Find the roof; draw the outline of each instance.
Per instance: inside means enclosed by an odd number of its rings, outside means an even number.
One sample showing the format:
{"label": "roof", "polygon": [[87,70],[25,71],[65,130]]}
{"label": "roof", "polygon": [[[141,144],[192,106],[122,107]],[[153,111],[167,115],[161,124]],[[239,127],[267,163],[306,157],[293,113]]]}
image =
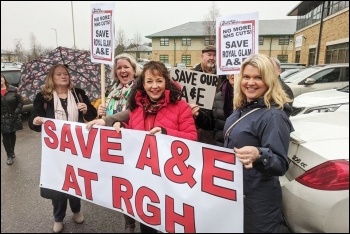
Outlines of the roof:
{"label": "roof", "polygon": [[147,46],[143,45],[138,45],[140,46],[133,47],[125,50],[123,51],[130,52],[152,52],[152,47]]}
{"label": "roof", "polygon": [[315,8],[323,3],[323,1],[301,1],[298,5],[293,8],[287,15],[288,16],[302,16],[309,12],[310,10]]}
{"label": "roof", "polygon": [[[203,25],[205,21],[198,21],[196,22],[190,22],[171,28],[161,31],[147,36],[145,37],[151,39],[155,37],[181,37],[185,36],[194,37],[202,37],[207,35],[204,29],[204,25]],[[282,19],[278,20],[259,20],[259,35],[294,35],[296,28],[297,19]]]}

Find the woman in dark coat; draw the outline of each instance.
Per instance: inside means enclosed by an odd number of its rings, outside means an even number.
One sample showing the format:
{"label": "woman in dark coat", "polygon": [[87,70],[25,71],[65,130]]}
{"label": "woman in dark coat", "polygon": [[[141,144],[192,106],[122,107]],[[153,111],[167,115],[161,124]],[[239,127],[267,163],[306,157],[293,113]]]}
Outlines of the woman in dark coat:
{"label": "woman in dark coat", "polygon": [[10,85],[3,74],[1,74],[1,131],[3,140],[3,144],[7,155],[7,165],[11,165],[13,162],[13,158],[15,158],[15,152],[14,152],[16,141],[16,131],[23,129],[22,121],[20,115],[23,105],[22,97],[17,93],[17,88]]}
{"label": "woman in dark coat", "polygon": [[290,133],[294,130],[288,116],[292,110],[288,102],[291,101],[283,90],[272,63],[267,56],[259,54],[254,54],[245,59],[240,70],[240,75],[236,77],[234,93],[234,112],[227,118],[224,129],[224,146],[233,150],[237,158],[243,165],[244,209],[244,232],[249,233],[280,233],[280,228],[282,220],[282,195],[279,177],[285,174],[288,169],[288,163],[287,154],[289,145]]}
{"label": "woman in dark coat", "polygon": [[[57,65],[53,65],[50,69],[43,88],[36,96],[33,105],[33,110],[29,119],[28,122],[30,129],[39,132],[41,131],[41,126],[44,122],[44,118],[51,118],[69,121],[79,122],[90,121],[96,118],[97,114],[97,110],[93,107],[85,93],[82,89],[74,88],[67,69],[64,65],[59,64]],[[84,217],[80,210],[81,206],[81,199],[77,197],[57,191],[45,188],[41,188],[41,196],[45,198],[52,199],[53,211],[55,222],[53,228],[53,233],[60,233],[63,229],[63,220],[66,214],[68,200],[73,214],[73,218],[76,223],[84,223]]]}

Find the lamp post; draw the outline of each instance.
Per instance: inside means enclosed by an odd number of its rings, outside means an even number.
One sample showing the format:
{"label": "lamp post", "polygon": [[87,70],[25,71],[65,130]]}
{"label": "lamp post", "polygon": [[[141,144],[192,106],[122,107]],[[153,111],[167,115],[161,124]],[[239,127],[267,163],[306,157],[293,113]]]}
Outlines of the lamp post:
{"label": "lamp post", "polygon": [[75,36],[74,22],[73,7],[73,1],[71,1],[71,5],[72,17],[73,33],[74,47],[74,49],[76,49]]}
{"label": "lamp post", "polygon": [[55,31],[56,41],[56,47],[58,47],[57,33],[57,30],[54,28],[50,28]]}

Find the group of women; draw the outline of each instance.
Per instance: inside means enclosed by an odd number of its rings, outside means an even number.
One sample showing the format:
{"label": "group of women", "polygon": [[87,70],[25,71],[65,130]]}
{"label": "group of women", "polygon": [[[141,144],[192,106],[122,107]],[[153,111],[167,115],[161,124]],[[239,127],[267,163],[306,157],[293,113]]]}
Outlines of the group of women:
{"label": "group of women", "polygon": [[[289,100],[282,88],[275,72],[273,64],[267,56],[255,53],[244,60],[239,75],[235,77],[233,112],[226,120],[224,127],[224,147],[230,148],[235,155],[243,165],[244,203],[244,232],[279,232],[282,219],[281,206],[282,195],[278,177],[284,174],[288,168],[287,154],[289,142],[289,135],[293,128],[289,118],[291,108],[288,104]],[[116,81],[105,102],[96,109],[92,106],[84,91],[78,88],[74,88],[67,68],[62,65],[53,65],[48,75],[45,85],[35,98],[31,115],[29,119],[29,126],[32,130],[40,131],[45,118],[52,118],[78,122],[89,121],[87,128],[97,125],[113,125],[119,132],[121,127],[147,131],[151,134],[160,133],[195,141],[197,140],[197,131],[190,105],[181,99],[181,87],[171,80],[169,72],[162,62],[152,61],[145,64],[141,72],[134,58],[128,54],[121,54],[116,56],[112,75]],[[81,202],[79,198],[59,192],[47,189],[41,189],[41,195],[52,200],[54,219],[53,232],[57,233],[62,231],[64,227],[63,222],[66,212],[68,200],[73,214],[73,218],[76,223],[84,223],[84,217],[81,211]],[[135,220],[125,214],[125,232],[134,232],[135,226]],[[141,233],[156,233],[156,230],[140,222]]]}

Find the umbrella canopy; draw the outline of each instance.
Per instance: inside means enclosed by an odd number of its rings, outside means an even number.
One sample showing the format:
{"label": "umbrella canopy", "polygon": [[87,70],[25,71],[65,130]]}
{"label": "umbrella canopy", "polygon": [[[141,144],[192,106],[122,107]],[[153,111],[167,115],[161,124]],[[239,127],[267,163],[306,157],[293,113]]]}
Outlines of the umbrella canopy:
{"label": "umbrella canopy", "polygon": [[[31,61],[22,65],[20,82],[18,88],[21,95],[33,101],[37,93],[41,91],[41,86],[43,85],[51,66],[57,64],[63,64],[67,66],[72,81],[75,87],[83,89],[91,101],[101,97],[101,64],[93,63],[90,60],[90,51],[80,50],[76,50],[69,48],[59,47],[36,60]],[[105,65],[105,77],[106,91],[111,82],[110,76],[111,72],[111,68],[109,65]]]}

